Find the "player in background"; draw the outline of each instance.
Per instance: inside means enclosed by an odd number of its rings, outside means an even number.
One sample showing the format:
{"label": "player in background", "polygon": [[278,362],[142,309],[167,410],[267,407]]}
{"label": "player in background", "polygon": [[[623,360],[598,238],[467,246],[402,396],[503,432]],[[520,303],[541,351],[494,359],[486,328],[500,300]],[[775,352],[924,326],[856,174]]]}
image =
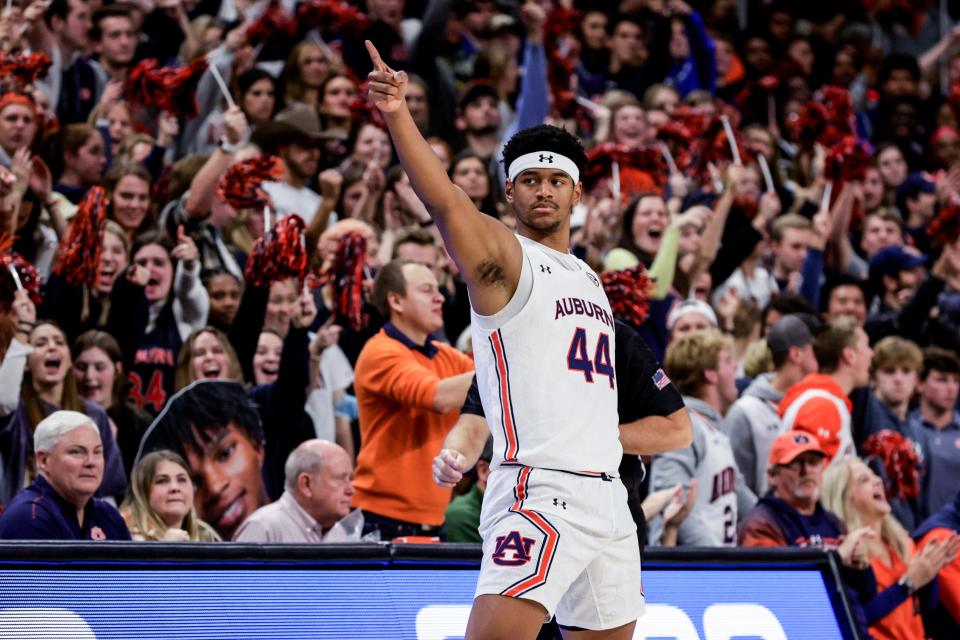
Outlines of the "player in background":
{"label": "player in background", "polygon": [[[481,400],[493,428],[494,452],[481,518],[484,552],[475,600],[466,631],[466,639],[534,638],[544,621],[555,614],[566,638],[628,640],[644,608],[636,527],[627,508],[624,485],[614,481],[622,453],[618,426],[612,313],[597,276],[584,263],[569,254],[570,216],[583,191],[579,178],[587,159],[575,137],[556,127],[540,126],[519,132],[505,146],[505,197],[516,217],[518,234],[478,211],[468,196],[448,180],[436,156],[419,132],[404,102],[407,74],[388,69],[370,42],[366,44],[375,68],[368,76],[370,97],[383,114],[403,166],[418,196],[425,203],[466,283],[472,304],[473,340]],[[480,455],[465,443],[450,442],[440,457],[447,464],[465,470]]]}

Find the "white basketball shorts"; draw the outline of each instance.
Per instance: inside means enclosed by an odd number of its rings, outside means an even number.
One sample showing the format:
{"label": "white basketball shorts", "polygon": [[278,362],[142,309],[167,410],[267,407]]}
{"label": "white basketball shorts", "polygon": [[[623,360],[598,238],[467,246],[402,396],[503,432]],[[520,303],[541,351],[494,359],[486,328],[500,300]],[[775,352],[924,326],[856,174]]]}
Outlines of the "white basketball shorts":
{"label": "white basketball shorts", "polygon": [[504,466],[491,472],[485,492],[479,528],[483,541],[483,556],[476,595],[494,594],[529,599],[539,603],[547,610],[547,620],[555,614],[560,625],[592,630],[612,629],[637,619],[645,610],[637,532],[626,502],[626,491],[619,478],[600,477],[526,467]]}

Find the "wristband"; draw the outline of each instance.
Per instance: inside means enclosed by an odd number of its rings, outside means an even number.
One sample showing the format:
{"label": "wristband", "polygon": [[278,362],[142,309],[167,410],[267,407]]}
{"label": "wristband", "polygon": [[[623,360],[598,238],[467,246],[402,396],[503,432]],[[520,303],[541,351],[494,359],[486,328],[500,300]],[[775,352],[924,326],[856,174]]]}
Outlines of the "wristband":
{"label": "wristband", "polygon": [[244,144],[245,143],[241,142],[236,144],[231,144],[225,137],[221,137],[218,146],[220,150],[227,154],[231,154],[235,153],[241,149]]}
{"label": "wristband", "polygon": [[906,589],[911,596],[915,594],[917,590],[915,586],[905,573],[900,579],[897,584],[901,586]]}

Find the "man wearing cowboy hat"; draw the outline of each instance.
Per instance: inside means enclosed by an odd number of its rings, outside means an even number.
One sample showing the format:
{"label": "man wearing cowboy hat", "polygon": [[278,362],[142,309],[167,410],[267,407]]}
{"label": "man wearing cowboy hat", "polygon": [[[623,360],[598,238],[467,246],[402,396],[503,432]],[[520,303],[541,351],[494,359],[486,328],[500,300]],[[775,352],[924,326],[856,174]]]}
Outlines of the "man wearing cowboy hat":
{"label": "man wearing cowboy hat", "polygon": [[275,211],[279,215],[298,214],[309,226],[324,198],[309,186],[315,183],[320,164],[321,148],[329,139],[344,139],[347,132],[321,129],[319,117],[315,109],[305,104],[295,103],[285,108],[270,122],[254,131],[253,140],[265,153],[276,153],[283,161],[283,175],[278,181],[264,182],[263,189],[270,197]]}

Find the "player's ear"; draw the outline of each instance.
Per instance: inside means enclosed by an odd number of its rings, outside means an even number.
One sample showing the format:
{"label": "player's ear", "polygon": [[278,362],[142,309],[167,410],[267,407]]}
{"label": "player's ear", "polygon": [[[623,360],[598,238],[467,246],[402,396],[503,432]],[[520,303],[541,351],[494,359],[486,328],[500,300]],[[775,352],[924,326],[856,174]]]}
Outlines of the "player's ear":
{"label": "player's ear", "polygon": [[507,202],[512,203],[513,201],[513,182],[510,180],[506,180],[504,184],[504,195]]}
{"label": "player's ear", "polygon": [[583,196],[583,182],[579,182],[574,185],[572,199],[571,204],[575,206],[575,205],[579,204]]}

